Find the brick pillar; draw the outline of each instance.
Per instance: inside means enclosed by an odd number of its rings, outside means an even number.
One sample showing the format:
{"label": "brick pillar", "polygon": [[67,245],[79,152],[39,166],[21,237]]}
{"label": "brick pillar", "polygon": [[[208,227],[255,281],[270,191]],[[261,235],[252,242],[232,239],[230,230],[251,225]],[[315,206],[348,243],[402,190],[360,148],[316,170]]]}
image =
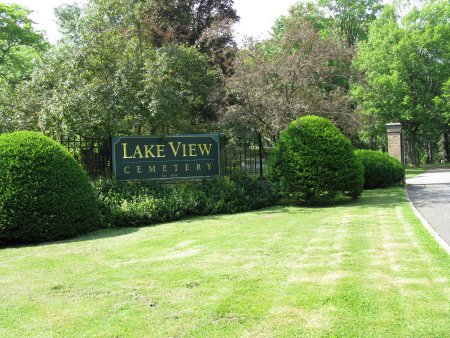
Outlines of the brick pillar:
{"label": "brick pillar", "polygon": [[388,149],[388,153],[392,156],[397,159],[403,164],[404,164],[403,156],[402,127],[400,123],[390,123],[385,125],[387,129]]}

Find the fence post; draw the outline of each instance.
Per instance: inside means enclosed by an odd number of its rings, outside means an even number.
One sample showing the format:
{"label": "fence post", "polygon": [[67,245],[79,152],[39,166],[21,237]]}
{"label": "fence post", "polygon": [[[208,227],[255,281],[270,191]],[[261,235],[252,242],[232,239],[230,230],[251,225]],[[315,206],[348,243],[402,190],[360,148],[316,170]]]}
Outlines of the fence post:
{"label": "fence post", "polygon": [[112,164],[113,160],[112,155],[113,157],[113,150],[112,135],[110,135],[108,139],[109,143],[108,147],[109,153],[109,173],[110,179],[113,179],[114,177],[113,166]]}
{"label": "fence post", "polygon": [[259,156],[260,162],[259,160],[260,174],[261,179],[263,176],[263,164],[262,160],[263,152],[262,137],[260,132],[258,132],[259,151]]}

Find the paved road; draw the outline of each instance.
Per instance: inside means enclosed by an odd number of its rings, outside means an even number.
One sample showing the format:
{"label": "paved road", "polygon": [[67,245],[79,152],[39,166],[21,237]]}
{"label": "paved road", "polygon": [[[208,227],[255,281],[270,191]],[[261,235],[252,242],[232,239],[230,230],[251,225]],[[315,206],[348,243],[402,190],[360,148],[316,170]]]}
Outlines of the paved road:
{"label": "paved road", "polygon": [[406,180],[408,192],[411,200],[415,207],[434,229],[441,238],[450,246],[450,168],[444,168],[442,169],[435,169],[429,170],[411,179]]}

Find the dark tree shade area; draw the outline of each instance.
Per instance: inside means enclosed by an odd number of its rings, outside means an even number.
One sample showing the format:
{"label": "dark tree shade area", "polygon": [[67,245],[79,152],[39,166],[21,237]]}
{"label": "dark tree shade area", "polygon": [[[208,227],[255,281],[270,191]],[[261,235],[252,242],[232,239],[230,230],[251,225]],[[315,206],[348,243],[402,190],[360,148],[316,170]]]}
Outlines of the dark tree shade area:
{"label": "dark tree shade area", "polygon": [[233,53],[232,52],[236,47],[231,30],[231,26],[239,20],[233,5],[233,0],[182,0],[178,1],[166,0],[156,0],[146,4],[145,21],[150,26],[150,30],[154,45],[159,47],[167,43],[176,43],[192,45],[198,45],[201,51],[210,55],[221,67],[223,71],[229,72],[229,60]]}

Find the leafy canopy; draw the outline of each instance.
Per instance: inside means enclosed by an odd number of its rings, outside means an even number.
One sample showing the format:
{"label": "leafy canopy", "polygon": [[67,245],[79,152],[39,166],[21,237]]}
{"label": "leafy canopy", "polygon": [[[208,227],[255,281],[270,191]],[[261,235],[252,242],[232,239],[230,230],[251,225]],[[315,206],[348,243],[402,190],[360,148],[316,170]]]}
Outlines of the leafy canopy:
{"label": "leafy canopy", "polygon": [[16,100],[20,100],[16,88],[22,83],[30,78],[34,67],[40,60],[41,55],[47,47],[44,36],[33,28],[33,21],[29,18],[30,10],[15,4],[9,5],[0,3],[0,132],[7,130],[9,126],[13,125],[17,128],[17,121],[24,121],[15,104]]}
{"label": "leafy canopy", "polygon": [[238,121],[263,133],[267,138],[274,139],[295,119],[304,115],[314,114],[327,117],[335,121],[349,132],[354,126],[347,90],[352,51],[338,35],[332,33],[325,35],[310,21],[309,14],[305,17],[294,17],[286,18],[274,29],[278,29],[274,37],[265,41],[257,42],[252,41],[238,53],[234,66],[234,73],[227,81],[227,86],[234,99],[224,117],[225,121]]}
{"label": "leafy canopy", "polygon": [[40,52],[45,48],[46,44],[42,34],[36,31],[32,26],[33,22],[29,17],[30,11],[25,8],[15,4],[9,5],[0,3],[0,81],[17,83],[30,75],[33,59]]}
{"label": "leafy canopy", "polygon": [[71,134],[106,136],[113,134],[133,133],[138,134],[194,131],[182,129],[188,126],[193,129],[212,116],[208,106],[210,94],[214,92],[218,76],[209,59],[193,46],[165,45],[156,49],[152,42],[151,27],[147,22],[145,2],[130,0],[92,0],[82,7],[75,5],[64,5],[56,11],[62,35],[62,40],[47,53],[43,65],[37,68],[32,79],[20,88],[21,96],[28,98],[17,103],[26,114],[23,119],[30,126],[54,135]]}
{"label": "leafy canopy", "polygon": [[376,124],[381,125],[395,121],[401,122],[408,135],[409,157],[413,164],[417,164],[416,142],[418,132],[424,128],[431,128],[439,131],[448,126],[448,120],[437,102],[442,100],[445,93],[445,83],[450,79],[450,26],[448,22],[450,15],[450,4],[446,1],[433,1],[421,10],[415,9],[404,18],[400,24],[394,8],[390,6],[386,7],[379,20],[375,21],[369,30],[368,41],[360,43],[354,63],[355,68],[364,75],[364,80],[353,87],[353,95],[358,101],[363,112],[376,117]]}

